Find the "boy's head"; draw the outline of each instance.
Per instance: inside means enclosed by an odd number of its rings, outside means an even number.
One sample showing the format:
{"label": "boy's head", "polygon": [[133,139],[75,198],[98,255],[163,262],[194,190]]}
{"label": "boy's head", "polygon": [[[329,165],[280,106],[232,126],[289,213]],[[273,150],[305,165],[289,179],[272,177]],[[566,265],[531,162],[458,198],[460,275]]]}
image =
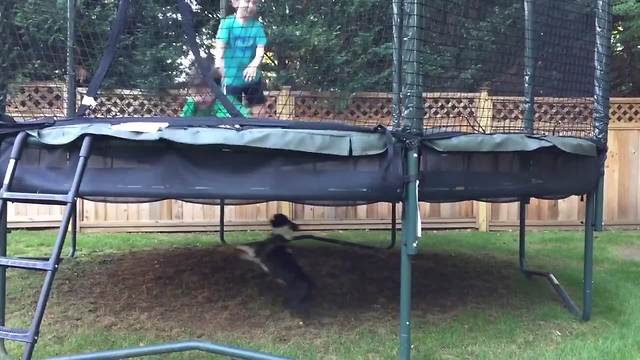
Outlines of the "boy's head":
{"label": "boy's head", "polygon": [[[191,73],[188,81],[189,87],[189,93],[194,99],[199,106],[211,106],[215,100],[215,96],[209,87],[205,77],[195,68]],[[219,86],[219,79],[215,79],[214,75],[214,80]]]}
{"label": "boy's head", "polygon": [[257,6],[258,0],[232,0],[231,2],[233,7],[236,9],[236,16],[242,18],[253,18],[257,17]]}

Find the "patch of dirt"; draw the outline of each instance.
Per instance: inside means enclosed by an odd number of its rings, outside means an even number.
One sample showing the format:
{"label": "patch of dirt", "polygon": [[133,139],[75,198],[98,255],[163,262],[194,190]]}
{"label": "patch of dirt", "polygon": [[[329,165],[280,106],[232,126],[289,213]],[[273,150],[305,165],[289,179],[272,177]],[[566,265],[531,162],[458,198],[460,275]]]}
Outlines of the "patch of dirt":
{"label": "patch of dirt", "polygon": [[640,246],[636,245],[629,245],[631,246],[626,246],[617,248],[616,251],[617,255],[622,258],[627,260],[631,260],[640,261]]}
{"label": "patch of dirt", "polygon": [[[216,334],[235,333],[250,337],[269,331],[284,337],[300,335],[300,321],[291,316],[281,305],[284,293],[281,286],[266,275],[254,264],[238,258],[234,249],[227,247],[188,248],[141,251],[66,262],[61,267],[47,321],[82,324],[88,321],[104,327],[161,331],[167,334],[189,328],[192,336],[210,337]],[[331,246],[293,248],[300,262],[317,284],[311,317],[304,322],[304,337],[311,337],[330,328],[349,330],[371,323],[396,326],[399,307],[399,255],[397,251],[372,251]],[[413,257],[413,285],[412,312],[417,317],[448,317],[461,309],[478,306],[500,309],[510,306],[518,273],[513,263],[489,256],[474,256],[437,253],[422,253]]]}

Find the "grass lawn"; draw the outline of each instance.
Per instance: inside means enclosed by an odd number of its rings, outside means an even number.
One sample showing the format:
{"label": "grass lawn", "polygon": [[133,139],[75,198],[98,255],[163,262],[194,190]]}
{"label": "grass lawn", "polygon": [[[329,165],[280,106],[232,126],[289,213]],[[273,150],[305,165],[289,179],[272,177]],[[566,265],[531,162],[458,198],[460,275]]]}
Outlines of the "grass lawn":
{"label": "grass lawn", "polygon": [[[369,251],[308,242],[295,244],[295,252],[318,286],[311,316],[302,322],[282,309],[282,289],[252,264],[236,258],[231,247],[218,246],[216,234],[79,234],[79,257],[62,262],[34,358],[127,347],[194,338],[241,346],[303,359],[397,359],[399,278],[399,253],[395,251]],[[640,358],[640,232],[613,231],[596,234],[593,321],[582,323],[567,312],[545,279],[528,280],[517,271],[517,232],[486,233],[452,232],[425,232],[420,253],[414,257],[413,326],[413,359],[636,359]],[[553,271],[577,303],[581,304],[582,254],[582,232],[530,232],[528,257],[530,268]],[[8,326],[23,326],[29,322],[43,275],[19,270],[8,270]],[[54,238],[54,232],[13,231],[8,241],[11,256],[46,256]],[[340,239],[383,244],[389,233],[374,231],[352,231],[327,234]],[[259,240],[264,234],[257,232],[229,232],[226,237],[232,244]],[[212,357],[194,352],[165,356],[161,359],[203,359]],[[9,350],[14,354],[21,352],[21,344],[9,343]]]}

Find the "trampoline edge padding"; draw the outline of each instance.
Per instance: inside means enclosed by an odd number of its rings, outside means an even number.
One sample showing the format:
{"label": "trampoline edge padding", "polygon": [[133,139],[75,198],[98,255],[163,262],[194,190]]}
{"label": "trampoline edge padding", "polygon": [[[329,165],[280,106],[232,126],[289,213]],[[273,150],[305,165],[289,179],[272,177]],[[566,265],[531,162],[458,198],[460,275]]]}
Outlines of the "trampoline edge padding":
{"label": "trampoline edge padding", "polygon": [[555,147],[563,151],[578,155],[597,157],[597,145],[592,141],[585,139],[573,137],[549,136],[537,136],[522,134],[463,134],[465,135],[452,136],[444,138],[427,138],[423,139],[422,144],[431,149],[441,152],[529,152],[544,148]]}
{"label": "trampoline edge padding", "polygon": [[97,135],[133,141],[154,141],[163,140],[188,145],[208,145],[241,146],[277,150],[296,151],[328,155],[347,156],[362,156],[379,154],[387,151],[389,138],[385,133],[377,132],[364,132],[337,130],[294,129],[272,128],[263,128],[237,129],[232,126],[214,127],[150,127],[155,131],[132,131],[119,129],[117,125],[106,123],[91,123],[58,126],[29,130],[28,133],[40,143],[48,145],[63,145],[71,143],[84,135]]}

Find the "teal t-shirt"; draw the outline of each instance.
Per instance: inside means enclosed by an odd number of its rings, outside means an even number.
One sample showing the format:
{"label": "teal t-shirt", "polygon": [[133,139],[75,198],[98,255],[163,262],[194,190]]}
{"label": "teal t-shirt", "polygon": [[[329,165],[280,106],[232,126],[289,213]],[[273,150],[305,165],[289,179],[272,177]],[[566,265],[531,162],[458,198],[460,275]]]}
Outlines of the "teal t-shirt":
{"label": "teal t-shirt", "polygon": [[[227,86],[241,86],[246,84],[243,75],[243,71],[255,57],[257,45],[266,45],[267,39],[263,24],[256,19],[252,19],[243,24],[236,20],[236,16],[230,16],[222,19],[216,37],[217,40],[225,43],[224,60],[224,75],[223,84]],[[261,74],[258,69],[256,80],[260,80]]]}
{"label": "teal t-shirt", "polygon": [[[220,118],[230,117],[229,113],[219,101],[214,101],[216,102],[212,105],[203,109],[199,109],[196,102],[192,97],[188,97],[180,116],[183,117],[202,116],[207,117],[212,116]],[[240,112],[240,113],[246,117],[250,117],[252,112],[240,103],[233,97],[228,97],[230,101]]]}

